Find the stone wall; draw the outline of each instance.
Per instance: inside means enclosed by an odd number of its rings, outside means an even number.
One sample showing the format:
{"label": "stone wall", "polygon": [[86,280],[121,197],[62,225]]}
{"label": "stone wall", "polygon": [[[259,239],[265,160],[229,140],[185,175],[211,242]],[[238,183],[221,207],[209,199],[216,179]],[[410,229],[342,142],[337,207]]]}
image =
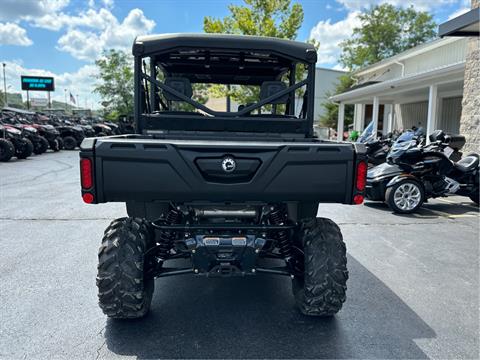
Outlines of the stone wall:
{"label": "stone wall", "polygon": [[[463,150],[464,153],[473,152],[480,153],[480,39],[476,36],[469,39],[467,50],[462,107],[462,114],[460,124],[460,133],[465,135],[467,142]],[[478,8],[480,5],[480,0],[472,0],[472,8]]]}

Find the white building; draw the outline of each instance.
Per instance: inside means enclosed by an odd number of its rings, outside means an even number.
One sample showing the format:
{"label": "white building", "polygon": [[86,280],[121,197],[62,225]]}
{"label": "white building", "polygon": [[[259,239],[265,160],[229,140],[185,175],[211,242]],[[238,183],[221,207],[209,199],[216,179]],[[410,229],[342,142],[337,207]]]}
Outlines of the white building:
{"label": "white building", "polygon": [[432,41],[418,46],[397,55],[361,69],[354,72],[353,76],[357,81],[357,85],[348,91],[331,97],[332,101],[339,103],[339,115],[338,128],[343,130],[344,108],[345,104],[355,104],[354,129],[361,131],[370,121],[374,121],[378,130],[385,134],[395,129],[407,129],[413,126],[424,127],[428,134],[437,129],[442,129],[448,132],[459,133],[462,104],[463,85],[467,50],[467,38],[461,37],[450,37]]}
{"label": "white building", "polygon": [[[317,67],[315,77],[315,92],[314,115],[314,119],[317,124],[319,120],[323,115],[325,111],[322,104],[328,101],[328,96],[335,93],[336,86],[339,82],[339,78],[347,72],[332,69]],[[301,105],[301,100],[296,102]]]}

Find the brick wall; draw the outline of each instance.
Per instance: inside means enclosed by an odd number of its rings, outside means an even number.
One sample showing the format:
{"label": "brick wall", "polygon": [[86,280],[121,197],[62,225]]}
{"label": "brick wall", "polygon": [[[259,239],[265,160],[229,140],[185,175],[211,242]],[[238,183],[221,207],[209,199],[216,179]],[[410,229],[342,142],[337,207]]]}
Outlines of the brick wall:
{"label": "brick wall", "polygon": [[[477,37],[473,37],[468,40],[465,74],[464,81],[464,88],[462,104],[462,113],[460,125],[460,133],[465,135],[467,143],[464,148],[463,152],[475,152],[480,153],[480,39]],[[480,0],[472,0],[472,8],[480,8]]]}

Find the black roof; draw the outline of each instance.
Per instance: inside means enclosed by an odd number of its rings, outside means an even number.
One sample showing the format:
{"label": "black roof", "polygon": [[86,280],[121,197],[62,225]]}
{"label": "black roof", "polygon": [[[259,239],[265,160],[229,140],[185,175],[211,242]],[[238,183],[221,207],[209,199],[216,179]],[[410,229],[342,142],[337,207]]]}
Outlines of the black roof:
{"label": "black roof", "polygon": [[308,63],[315,63],[317,59],[316,51],[313,45],[307,43],[276,38],[268,37],[237,35],[224,34],[186,33],[180,34],[166,34],[138,36],[134,42],[132,52],[134,56],[148,56],[170,51],[176,48],[226,49],[237,51],[256,51],[271,52]]}
{"label": "black roof", "polygon": [[459,16],[449,20],[439,25],[438,35],[441,37],[450,36],[469,37],[480,36],[480,8],[475,8]]}

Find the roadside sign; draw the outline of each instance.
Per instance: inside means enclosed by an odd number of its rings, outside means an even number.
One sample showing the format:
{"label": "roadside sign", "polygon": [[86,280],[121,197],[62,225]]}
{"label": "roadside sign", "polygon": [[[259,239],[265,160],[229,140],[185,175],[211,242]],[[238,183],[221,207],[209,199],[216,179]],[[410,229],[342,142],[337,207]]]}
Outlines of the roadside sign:
{"label": "roadside sign", "polygon": [[22,75],[21,80],[22,90],[39,91],[54,91],[54,78],[52,77],[27,76]]}
{"label": "roadside sign", "polygon": [[22,105],[23,103],[22,95],[19,93],[8,93],[7,96],[9,105]]}
{"label": "roadside sign", "polygon": [[46,98],[33,98],[29,101],[31,101],[31,105],[37,107],[46,107],[48,104],[48,99]]}

